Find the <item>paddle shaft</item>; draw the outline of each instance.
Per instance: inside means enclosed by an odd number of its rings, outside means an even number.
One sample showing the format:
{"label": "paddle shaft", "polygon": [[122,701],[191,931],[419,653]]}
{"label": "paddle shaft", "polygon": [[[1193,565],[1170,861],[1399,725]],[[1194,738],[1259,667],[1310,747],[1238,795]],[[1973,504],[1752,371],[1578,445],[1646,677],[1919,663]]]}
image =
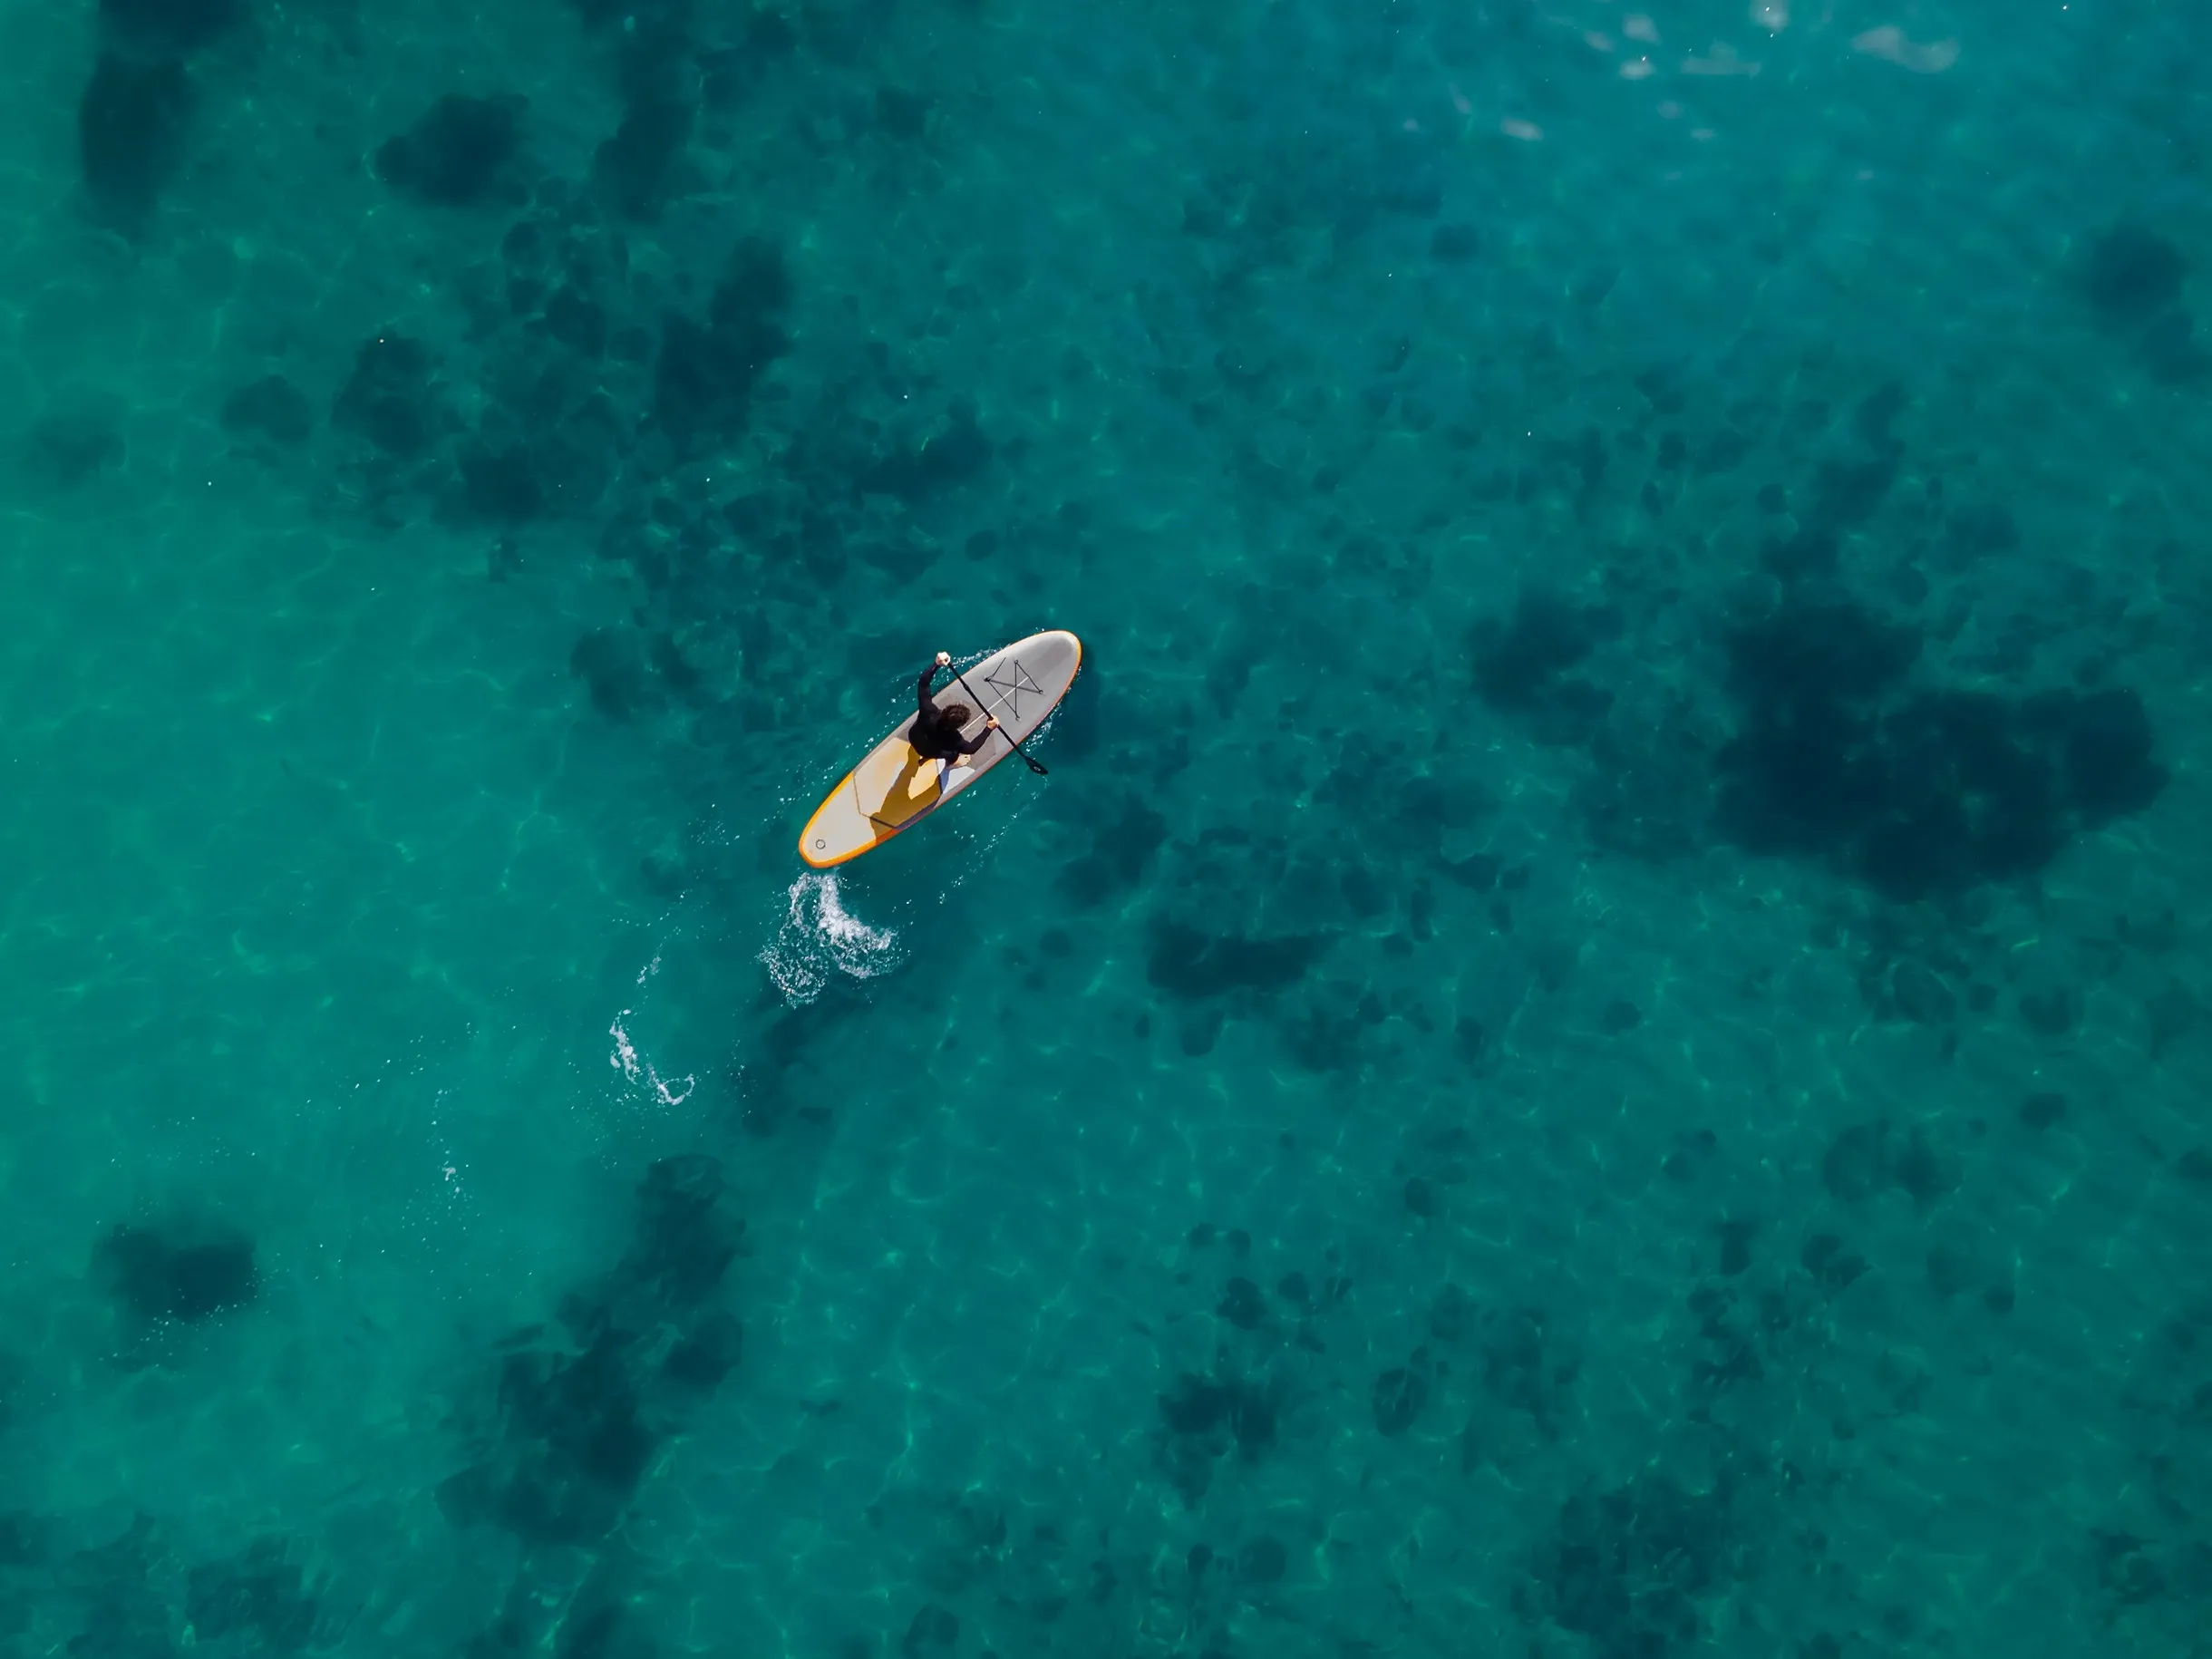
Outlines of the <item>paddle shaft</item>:
{"label": "paddle shaft", "polygon": [[[1000,736],[1004,737],[1014,752],[1024,760],[1033,772],[1038,775],[1048,775],[1046,767],[1029,755],[1005,731],[1003,724],[997,730]],[[957,666],[952,666],[956,679],[975,702],[978,709],[985,709],[985,703],[979,694],[975,693]]]}

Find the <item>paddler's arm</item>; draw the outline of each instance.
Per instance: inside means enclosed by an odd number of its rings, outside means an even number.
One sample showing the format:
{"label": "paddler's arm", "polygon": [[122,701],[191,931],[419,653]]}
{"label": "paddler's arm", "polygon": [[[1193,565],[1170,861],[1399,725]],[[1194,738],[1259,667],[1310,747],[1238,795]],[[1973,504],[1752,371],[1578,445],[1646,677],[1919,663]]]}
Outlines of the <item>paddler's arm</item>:
{"label": "paddler's arm", "polygon": [[937,668],[949,665],[949,654],[940,652],[933,664],[923,671],[917,681],[917,719],[926,723],[934,720],[935,707],[931,695],[931,684]]}
{"label": "paddler's arm", "polygon": [[972,755],[978,752],[988,741],[993,732],[998,729],[999,723],[995,717],[987,717],[985,730],[972,739],[957,739],[963,754]]}

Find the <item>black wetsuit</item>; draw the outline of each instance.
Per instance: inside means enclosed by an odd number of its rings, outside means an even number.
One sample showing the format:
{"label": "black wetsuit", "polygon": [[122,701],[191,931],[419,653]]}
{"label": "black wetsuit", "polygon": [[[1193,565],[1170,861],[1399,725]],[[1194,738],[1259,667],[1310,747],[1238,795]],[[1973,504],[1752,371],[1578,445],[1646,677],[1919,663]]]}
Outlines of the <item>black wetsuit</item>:
{"label": "black wetsuit", "polygon": [[988,741],[993,732],[987,727],[972,739],[962,737],[960,727],[946,719],[931,697],[931,683],[937,669],[934,664],[924,670],[917,682],[917,714],[907,739],[913,748],[924,758],[940,759],[947,762],[974,754]]}

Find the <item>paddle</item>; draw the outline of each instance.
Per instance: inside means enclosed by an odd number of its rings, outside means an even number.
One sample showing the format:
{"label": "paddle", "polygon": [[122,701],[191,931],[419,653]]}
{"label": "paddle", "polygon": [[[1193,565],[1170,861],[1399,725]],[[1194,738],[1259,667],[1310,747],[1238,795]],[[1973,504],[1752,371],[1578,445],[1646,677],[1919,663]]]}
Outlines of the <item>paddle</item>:
{"label": "paddle", "polygon": [[[1046,767],[1028,754],[1001,726],[997,728],[998,734],[1008,742],[1014,753],[1023,759],[1032,771],[1038,775],[1048,775]],[[948,665],[959,684],[975,698],[977,709],[985,709],[984,700],[969,686],[961,672],[956,666]]]}

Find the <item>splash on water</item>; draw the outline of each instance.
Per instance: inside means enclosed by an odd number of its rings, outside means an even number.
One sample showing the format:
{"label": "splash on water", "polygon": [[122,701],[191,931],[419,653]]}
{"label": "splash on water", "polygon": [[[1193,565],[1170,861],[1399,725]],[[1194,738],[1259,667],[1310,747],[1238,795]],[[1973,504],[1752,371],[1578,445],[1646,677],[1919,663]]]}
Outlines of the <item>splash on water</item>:
{"label": "splash on water", "polygon": [[640,1055],[623,1024],[633,1010],[624,1009],[612,1024],[609,1033],[616,1044],[609,1058],[611,1065],[622,1071],[628,1083],[646,1085],[662,1105],[674,1106],[685,1100],[695,1086],[695,1077],[687,1074],[674,1087],[662,1079],[649,1060]]}
{"label": "splash on water", "polygon": [[760,953],[760,959],[789,1004],[796,1006],[812,1002],[838,974],[861,980],[889,971],[898,961],[896,931],[868,926],[845,910],[835,874],[810,873],[800,876],[789,889],[786,915],[775,940]]}

